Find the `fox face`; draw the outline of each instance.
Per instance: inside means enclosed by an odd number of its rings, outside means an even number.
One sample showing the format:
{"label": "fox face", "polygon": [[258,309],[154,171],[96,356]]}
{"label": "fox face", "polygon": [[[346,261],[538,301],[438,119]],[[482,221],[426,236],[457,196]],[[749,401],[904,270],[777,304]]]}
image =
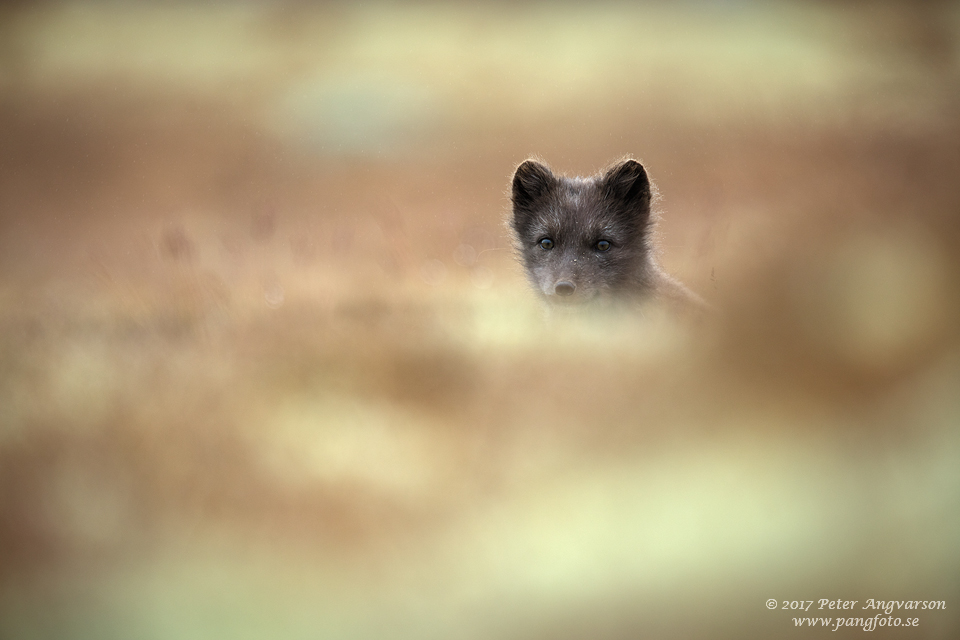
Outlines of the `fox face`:
{"label": "fox face", "polygon": [[596,300],[640,293],[648,286],[653,266],[650,243],[651,229],[651,186],[645,170],[639,162],[627,158],[597,176],[586,178],[569,178],[555,175],[548,167],[534,160],[527,160],[518,167],[512,181],[512,227],[519,256],[536,291],[548,302],[556,304],[580,304]]}

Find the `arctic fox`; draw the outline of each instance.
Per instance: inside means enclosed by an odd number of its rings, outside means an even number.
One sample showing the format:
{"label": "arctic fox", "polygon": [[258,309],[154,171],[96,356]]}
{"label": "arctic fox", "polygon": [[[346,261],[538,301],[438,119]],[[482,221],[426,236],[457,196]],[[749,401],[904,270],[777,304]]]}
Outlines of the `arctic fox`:
{"label": "arctic fox", "polygon": [[627,158],[617,162],[596,176],[571,178],[555,175],[547,166],[535,160],[526,160],[516,169],[512,182],[512,217],[510,221],[518,254],[535,289],[547,302],[558,306],[619,301],[659,300],[673,307],[697,309],[705,304],[699,297],[666,273],[656,264],[653,232],[656,220],[651,211],[652,189],[645,170],[637,160]]}

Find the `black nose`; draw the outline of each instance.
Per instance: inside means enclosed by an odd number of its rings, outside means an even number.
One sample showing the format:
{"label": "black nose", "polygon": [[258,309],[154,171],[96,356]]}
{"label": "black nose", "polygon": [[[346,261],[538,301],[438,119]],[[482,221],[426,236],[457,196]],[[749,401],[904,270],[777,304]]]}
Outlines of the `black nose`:
{"label": "black nose", "polygon": [[557,283],[555,287],[555,291],[556,295],[563,296],[569,296],[573,294],[577,286],[571,282],[567,281],[562,281]]}

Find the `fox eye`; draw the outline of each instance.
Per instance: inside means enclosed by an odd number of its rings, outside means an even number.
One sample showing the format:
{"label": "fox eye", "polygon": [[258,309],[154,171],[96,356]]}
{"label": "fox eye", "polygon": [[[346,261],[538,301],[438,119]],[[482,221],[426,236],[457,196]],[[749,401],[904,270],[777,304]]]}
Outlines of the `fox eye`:
{"label": "fox eye", "polygon": [[611,242],[604,240],[600,240],[596,245],[596,250],[603,252],[609,250],[611,246]]}
{"label": "fox eye", "polygon": [[554,246],[554,242],[549,238],[543,238],[539,243],[542,249],[547,250],[551,250]]}

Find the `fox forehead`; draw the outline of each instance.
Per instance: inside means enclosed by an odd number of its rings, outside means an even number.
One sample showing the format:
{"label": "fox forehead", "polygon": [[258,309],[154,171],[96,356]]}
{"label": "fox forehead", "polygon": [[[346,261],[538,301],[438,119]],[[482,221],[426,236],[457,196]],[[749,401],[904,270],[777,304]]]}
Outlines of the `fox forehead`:
{"label": "fox forehead", "polygon": [[598,220],[591,216],[575,216],[563,211],[553,211],[542,217],[532,224],[529,230],[530,234],[529,240],[536,241],[544,237],[549,237],[555,241],[561,241],[573,238],[578,238],[588,241],[593,240],[594,236],[612,239],[625,235],[624,231],[611,221]]}
{"label": "fox forehead", "polygon": [[545,206],[533,220],[528,231],[538,239],[544,236],[549,236],[556,241],[566,238],[582,238],[589,241],[601,236],[613,239],[624,234],[623,224],[619,224],[615,215],[596,194],[594,180],[580,178],[570,179],[563,179],[562,187],[558,189],[552,202]]}

